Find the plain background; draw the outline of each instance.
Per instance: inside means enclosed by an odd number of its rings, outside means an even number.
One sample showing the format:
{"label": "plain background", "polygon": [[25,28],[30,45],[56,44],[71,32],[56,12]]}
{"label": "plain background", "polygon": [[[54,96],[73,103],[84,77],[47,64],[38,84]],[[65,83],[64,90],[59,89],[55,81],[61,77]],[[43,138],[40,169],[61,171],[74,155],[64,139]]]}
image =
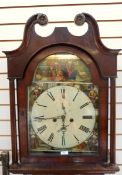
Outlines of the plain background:
{"label": "plain background", "polygon": [[[30,0],[20,0],[0,0],[0,152],[4,150],[9,150],[11,156],[11,149],[10,134],[11,136],[10,127],[9,100],[9,86],[7,78],[7,60],[5,56],[2,52],[8,50],[13,50],[20,46],[23,36],[24,26],[27,20],[33,15],[37,13],[43,13],[47,15],[49,20],[49,24],[45,27],[36,26],[36,30],[38,34],[43,36],[50,35],[53,31],[55,26],[68,26],[70,32],[75,35],[82,35],[87,29],[87,24],[82,27],[78,27],[74,25],[73,21],[76,14],[84,12],[90,14],[97,20],[99,27],[101,39],[105,46],[112,49],[122,49],[122,1],[108,0],[91,0]],[[116,109],[117,107],[116,116],[116,148],[117,162],[120,167],[121,171],[116,174],[118,175],[122,175],[122,50],[118,56],[117,78],[116,85],[116,93],[117,91],[116,100]],[[0,163],[0,175],[2,175],[2,168]]]}

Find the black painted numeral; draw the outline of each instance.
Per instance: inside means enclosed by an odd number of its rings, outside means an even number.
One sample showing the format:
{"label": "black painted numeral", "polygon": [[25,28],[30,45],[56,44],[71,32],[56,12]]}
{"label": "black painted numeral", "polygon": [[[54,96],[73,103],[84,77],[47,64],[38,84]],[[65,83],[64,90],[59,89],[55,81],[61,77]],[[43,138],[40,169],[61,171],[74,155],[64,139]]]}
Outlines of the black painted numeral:
{"label": "black painted numeral", "polygon": [[87,102],[80,106],[80,110],[81,109],[89,105],[90,102],[91,104],[90,100],[89,102]]}
{"label": "black painted numeral", "polygon": [[41,127],[37,129],[40,134],[44,132],[47,128],[47,127],[48,126],[45,125],[41,126]]}
{"label": "black painted numeral", "polygon": [[86,119],[92,119],[92,116],[90,115],[85,115],[81,118]]}
{"label": "black painted numeral", "polygon": [[51,92],[47,92],[47,94],[50,98],[51,100],[55,101],[55,99]]}
{"label": "black painted numeral", "polygon": [[39,117],[35,117],[33,118],[37,121],[42,121],[44,118],[44,116],[37,116]]}
{"label": "black painted numeral", "polygon": [[79,144],[79,139],[74,135],[73,134],[74,137],[77,141]]}
{"label": "black painted numeral", "polygon": [[85,132],[86,133],[90,132],[89,128],[85,127],[87,126],[82,125],[78,128],[81,130]]}
{"label": "black painted numeral", "polygon": [[79,92],[79,89],[73,99],[74,102]]}
{"label": "black painted numeral", "polygon": [[51,143],[54,138],[54,133],[51,133],[48,139],[49,143],[50,141]]}
{"label": "black painted numeral", "polygon": [[62,146],[65,146],[65,135],[62,135]]}
{"label": "black painted numeral", "polygon": [[65,99],[65,88],[61,88],[61,94],[63,99]]}
{"label": "black painted numeral", "polygon": [[38,104],[40,103],[36,102],[37,105],[43,107],[48,107],[46,105]]}

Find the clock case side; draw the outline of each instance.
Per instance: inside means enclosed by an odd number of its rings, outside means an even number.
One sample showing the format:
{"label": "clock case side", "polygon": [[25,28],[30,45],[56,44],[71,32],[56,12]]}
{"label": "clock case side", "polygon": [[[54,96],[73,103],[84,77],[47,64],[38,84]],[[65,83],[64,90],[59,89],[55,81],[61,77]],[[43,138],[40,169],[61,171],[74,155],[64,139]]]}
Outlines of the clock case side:
{"label": "clock case side", "polygon": [[[19,172],[24,171],[23,166],[18,165],[17,142],[16,120],[15,97],[15,81],[17,81],[17,86],[22,79],[23,79],[27,68],[36,54],[51,46],[68,46],[80,49],[87,53],[92,59],[96,65],[97,68],[102,79],[108,81],[110,78],[111,104],[110,109],[111,113],[110,118],[110,145],[111,143],[110,152],[110,160],[106,166],[107,168],[97,166],[93,173],[100,172],[104,173],[109,172],[114,172],[118,170],[115,159],[115,81],[117,70],[117,55],[120,50],[115,50],[106,48],[102,43],[100,39],[98,26],[94,18],[90,14],[83,13],[85,20],[88,24],[88,30],[85,35],[79,37],[71,35],[66,28],[55,28],[54,32],[50,36],[46,37],[41,37],[36,34],[34,28],[35,24],[38,23],[40,24],[40,18],[41,14],[37,14],[31,17],[27,22],[25,27],[24,36],[23,42],[19,48],[13,51],[4,51],[8,59],[8,78],[10,82],[10,100],[11,120],[12,142],[12,164],[11,168],[10,168],[12,172]],[[25,109],[20,109],[18,104],[18,114],[19,118],[25,116]],[[17,96],[25,96],[21,91]],[[107,90],[109,89],[107,84]],[[107,102],[108,102],[107,96],[106,98]],[[18,85],[17,90],[18,92]],[[31,167],[30,170],[31,173]],[[79,167],[75,168],[76,169]]]}

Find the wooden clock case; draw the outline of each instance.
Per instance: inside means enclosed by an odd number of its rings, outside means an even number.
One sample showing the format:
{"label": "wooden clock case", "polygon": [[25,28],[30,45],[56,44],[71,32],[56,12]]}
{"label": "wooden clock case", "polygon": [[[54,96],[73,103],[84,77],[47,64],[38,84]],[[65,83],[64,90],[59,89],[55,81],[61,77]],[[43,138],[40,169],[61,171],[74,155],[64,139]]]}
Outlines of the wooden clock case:
{"label": "wooden clock case", "polygon": [[[85,22],[88,24],[88,31],[82,36],[74,36],[69,33],[68,29],[63,27],[55,28],[54,32],[50,36],[46,37],[42,37],[37,35],[34,28],[35,24],[43,25],[47,23],[47,17],[42,14],[37,14],[31,17],[27,22],[25,27],[24,36],[21,46],[17,49],[13,51],[4,51],[8,59],[8,77],[10,85],[10,102],[11,124],[12,155],[12,163],[8,167],[8,172],[16,173],[33,174],[63,174],[61,175],[70,174],[79,174],[102,175],[108,173],[114,173],[119,170],[118,166],[116,165],[115,154],[115,80],[117,72],[117,55],[120,50],[115,50],[106,48],[102,43],[100,39],[98,26],[94,18],[88,14],[84,13],[76,16],[75,23],[79,25]],[[31,84],[34,71],[39,62],[46,57],[52,54],[59,53],[64,52],[76,55],[80,58],[82,57],[91,71],[94,83],[98,85],[100,90],[100,110],[99,143],[99,150],[97,155],[93,156],[85,156],[81,155],[73,156],[45,156],[33,156],[29,155],[27,137],[28,137],[27,122],[27,99],[26,90],[27,86]],[[110,138],[108,132],[108,122],[109,118],[108,113],[109,107],[109,100],[110,102]],[[17,140],[17,122],[18,124],[18,131],[19,143]],[[87,63],[87,57],[91,59],[91,63]],[[110,143],[110,150],[108,147],[108,140]],[[15,103],[15,97],[17,93],[17,100]]]}

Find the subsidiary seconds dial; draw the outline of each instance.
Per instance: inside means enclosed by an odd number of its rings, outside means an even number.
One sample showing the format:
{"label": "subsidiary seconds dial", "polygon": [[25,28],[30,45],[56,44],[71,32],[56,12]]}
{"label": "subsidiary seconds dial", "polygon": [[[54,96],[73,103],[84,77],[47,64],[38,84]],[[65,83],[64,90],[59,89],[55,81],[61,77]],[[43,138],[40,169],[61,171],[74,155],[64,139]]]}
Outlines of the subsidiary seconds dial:
{"label": "subsidiary seconds dial", "polygon": [[91,134],[93,130],[95,123],[95,110],[93,105],[91,101],[87,95],[83,92],[76,88],[71,86],[55,86],[43,92],[36,100],[32,108],[31,120],[33,129],[34,131],[42,141],[51,146],[57,148],[70,148],[78,145],[83,142],[90,137]]}

